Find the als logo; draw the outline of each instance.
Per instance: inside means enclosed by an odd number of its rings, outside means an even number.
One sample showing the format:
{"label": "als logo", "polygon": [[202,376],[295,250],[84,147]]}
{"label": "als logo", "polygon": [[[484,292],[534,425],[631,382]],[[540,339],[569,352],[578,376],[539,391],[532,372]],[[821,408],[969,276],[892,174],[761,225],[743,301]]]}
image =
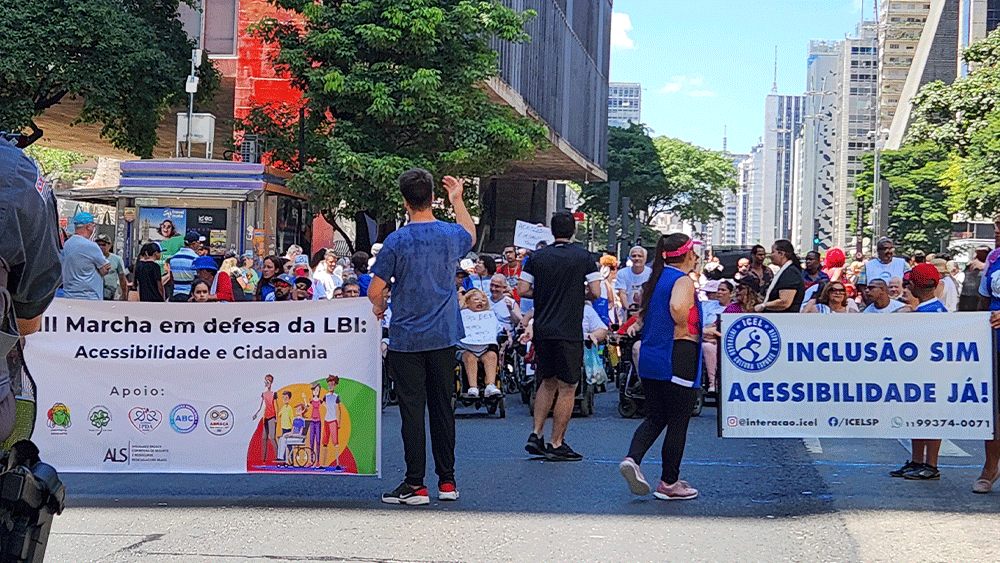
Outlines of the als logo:
{"label": "als logo", "polygon": [[118,448],[108,448],[104,457],[103,463],[111,462],[114,463],[128,463],[129,459],[128,451],[129,447],[122,447]]}
{"label": "als logo", "polygon": [[778,358],[781,346],[780,336],[775,326],[765,318],[758,316],[751,315],[738,318],[728,329],[725,336],[725,349],[726,355],[735,366],[746,372],[758,372],[769,368]]}
{"label": "als logo", "polygon": [[150,432],[159,426],[162,420],[162,415],[159,411],[143,407],[135,407],[129,411],[129,419],[135,428],[144,433]]}
{"label": "als logo", "polygon": [[192,406],[185,404],[181,404],[174,407],[170,414],[169,421],[174,430],[183,434],[192,432],[197,427],[199,419],[197,411]]}
{"label": "als logo", "polygon": [[92,408],[89,413],[88,418],[91,427],[90,431],[96,432],[98,436],[107,430],[112,420],[112,417],[110,411],[106,406],[99,405]]}
{"label": "als logo", "polygon": [[50,430],[53,435],[65,435],[68,429],[71,425],[70,409],[63,403],[55,403],[47,412],[47,424]]}
{"label": "als logo", "polygon": [[221,405],[215,405],[209,409],[206,413],[205,427],[208,432],[214,435],[221,436],[229,433],[233,426],[235,418],[232,412],[228,407]]}

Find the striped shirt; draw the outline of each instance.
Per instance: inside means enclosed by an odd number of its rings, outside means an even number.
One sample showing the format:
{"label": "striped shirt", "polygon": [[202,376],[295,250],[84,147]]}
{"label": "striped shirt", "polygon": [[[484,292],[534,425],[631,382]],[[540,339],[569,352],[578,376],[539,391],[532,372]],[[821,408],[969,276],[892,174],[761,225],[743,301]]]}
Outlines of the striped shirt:
{"label": "striped shirt", "polygon": [[196,272],[192,267],[192,263],[198,256],[196,252],[190,248],[186,247],[181,249],[173,256],[169,260],[171,275],[174,282],[173,294],[190,294],[191,290],[191,282],[195,279]]}

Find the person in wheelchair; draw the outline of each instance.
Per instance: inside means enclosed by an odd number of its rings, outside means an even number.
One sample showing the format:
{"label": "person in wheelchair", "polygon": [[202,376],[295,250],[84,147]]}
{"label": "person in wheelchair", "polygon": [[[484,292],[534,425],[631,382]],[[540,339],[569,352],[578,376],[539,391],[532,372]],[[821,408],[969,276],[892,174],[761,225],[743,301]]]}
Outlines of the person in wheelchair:
{"label": "person in wheelchair", "polygon": [[304,414],[305,408],[303,404],[300,403],[295,405],[294,410],[295,415],[291,422],[291,428],[286,431],[284,429],[281,435],[278,439],[278,448],[276,460],[286,466],[291,464],[293,456],[291,455],[293,446],[299,446],[304,445],[306,439]]}
{"label": "person in wheelchair", "polygon": [[[497,379],[499,347],[495,341],[503,328],[490,306],[490,300],[482,290],[472,289],[466,292],[463,302],[463,321],[466,326],[466,336],[459,342],[459,358],[465,368],[468,386],[467,397],[479,397],[478,376],[478,364],[483,363],[485,388],[483,393],[486,398],[503,395],[496,383]],[[485,312],[492,313],[486,316],[476,314]]]}

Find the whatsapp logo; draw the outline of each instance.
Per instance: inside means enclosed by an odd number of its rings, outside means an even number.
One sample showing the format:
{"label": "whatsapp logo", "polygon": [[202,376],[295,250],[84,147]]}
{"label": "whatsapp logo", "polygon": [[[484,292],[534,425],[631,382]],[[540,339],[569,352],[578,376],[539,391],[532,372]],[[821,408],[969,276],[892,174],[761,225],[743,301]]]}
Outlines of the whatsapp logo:
{"label": "whatsapp logo", "polygon": [[106,429],[107,431],[112,419],[110,411],[107,407],[98,405],[92,408],[89,413],[88,420],[91,426],[91,431],[97,432],[97,435],[101,435]]}

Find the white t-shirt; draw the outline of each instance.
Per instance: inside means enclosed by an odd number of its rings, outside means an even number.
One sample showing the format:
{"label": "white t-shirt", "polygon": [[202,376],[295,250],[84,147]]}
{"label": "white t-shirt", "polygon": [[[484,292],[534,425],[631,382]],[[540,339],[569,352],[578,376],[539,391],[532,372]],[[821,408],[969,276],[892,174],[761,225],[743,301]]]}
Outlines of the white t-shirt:
{"label": "white t-shirt", "polygon": [[862,283],[866,285],[872,280],[877,279],[881,279],[888,283],[891,278],[896,277],[902,278],[907,268],[907,262],[899,257],[893,259],[889,264],[885,264],[876,258],[871,259],[866,262],[864,268],[865,279]]}
{"label": "white t-shirt", "polygon": [[341,402],[338,394],[329,391],[324,397],[326,409],[325,413],[324,420],[328,422],[339,420],[339,413],[338,404]]}
{"label": "white t-shirt", "polygon": [[622,304],[624,307],[637,302],[636,296],[640,291],[642,286],[650,277],[652,269],[645,265],[643,271],[639,274],[635,274],[631,268],[620,270],[617,274],[615,286],[615,290],[625,290],[627,299],[627,303]]}
{"label": "white t-shirt", "polygon": [[905,304],[899,301],[895,300],[890,300],[889,304],[883,309],[877,309],[875,303],[871,303],[862,313],[892,313],[906,306]]}
{"label": "white t-shirt", "polygon": [[324,268],[317,268],[313,275],[313,281],[323,286],[323,294],[326,299],[334,299],[334,290],[342,285],[342,281],[340,278],[329,272]]}
{"label": "white t-shirt", "polygon": [[940,281],[943,285],[943,293],[940,300],[950,313],[958,310],[959,295],[959,291],[954,280],[949,277],[945,277]]}
{"label": "white t-shirt", "polygon": [[[512,321],[510,311],[507,302],[509,298],[512,303],[514,301],[510,298],[505,296],[499,301],[495,303],[490,296],[490,305],[501,325],[508,330],[512,330]],[[512,304],[516,307],[516,303]]]}
{"label": "white t-shirt", "polygon": [[583,339],[586,340],[588,334],[600,329],[608,329],[607,325],[603,322],[590,302],[586,302],[584,306],[584,313],[582,326],[583,328]]}
{"label": "white t-shirt", "polygon": [[[109,263],[96,243],[82,236],[74,234],[64,244],[62,254],[62,273],[64,293],[67,298],[103,301],[104,295],[104,281],[98,269]],[[6,233],[4,236],[13,236]]]}

